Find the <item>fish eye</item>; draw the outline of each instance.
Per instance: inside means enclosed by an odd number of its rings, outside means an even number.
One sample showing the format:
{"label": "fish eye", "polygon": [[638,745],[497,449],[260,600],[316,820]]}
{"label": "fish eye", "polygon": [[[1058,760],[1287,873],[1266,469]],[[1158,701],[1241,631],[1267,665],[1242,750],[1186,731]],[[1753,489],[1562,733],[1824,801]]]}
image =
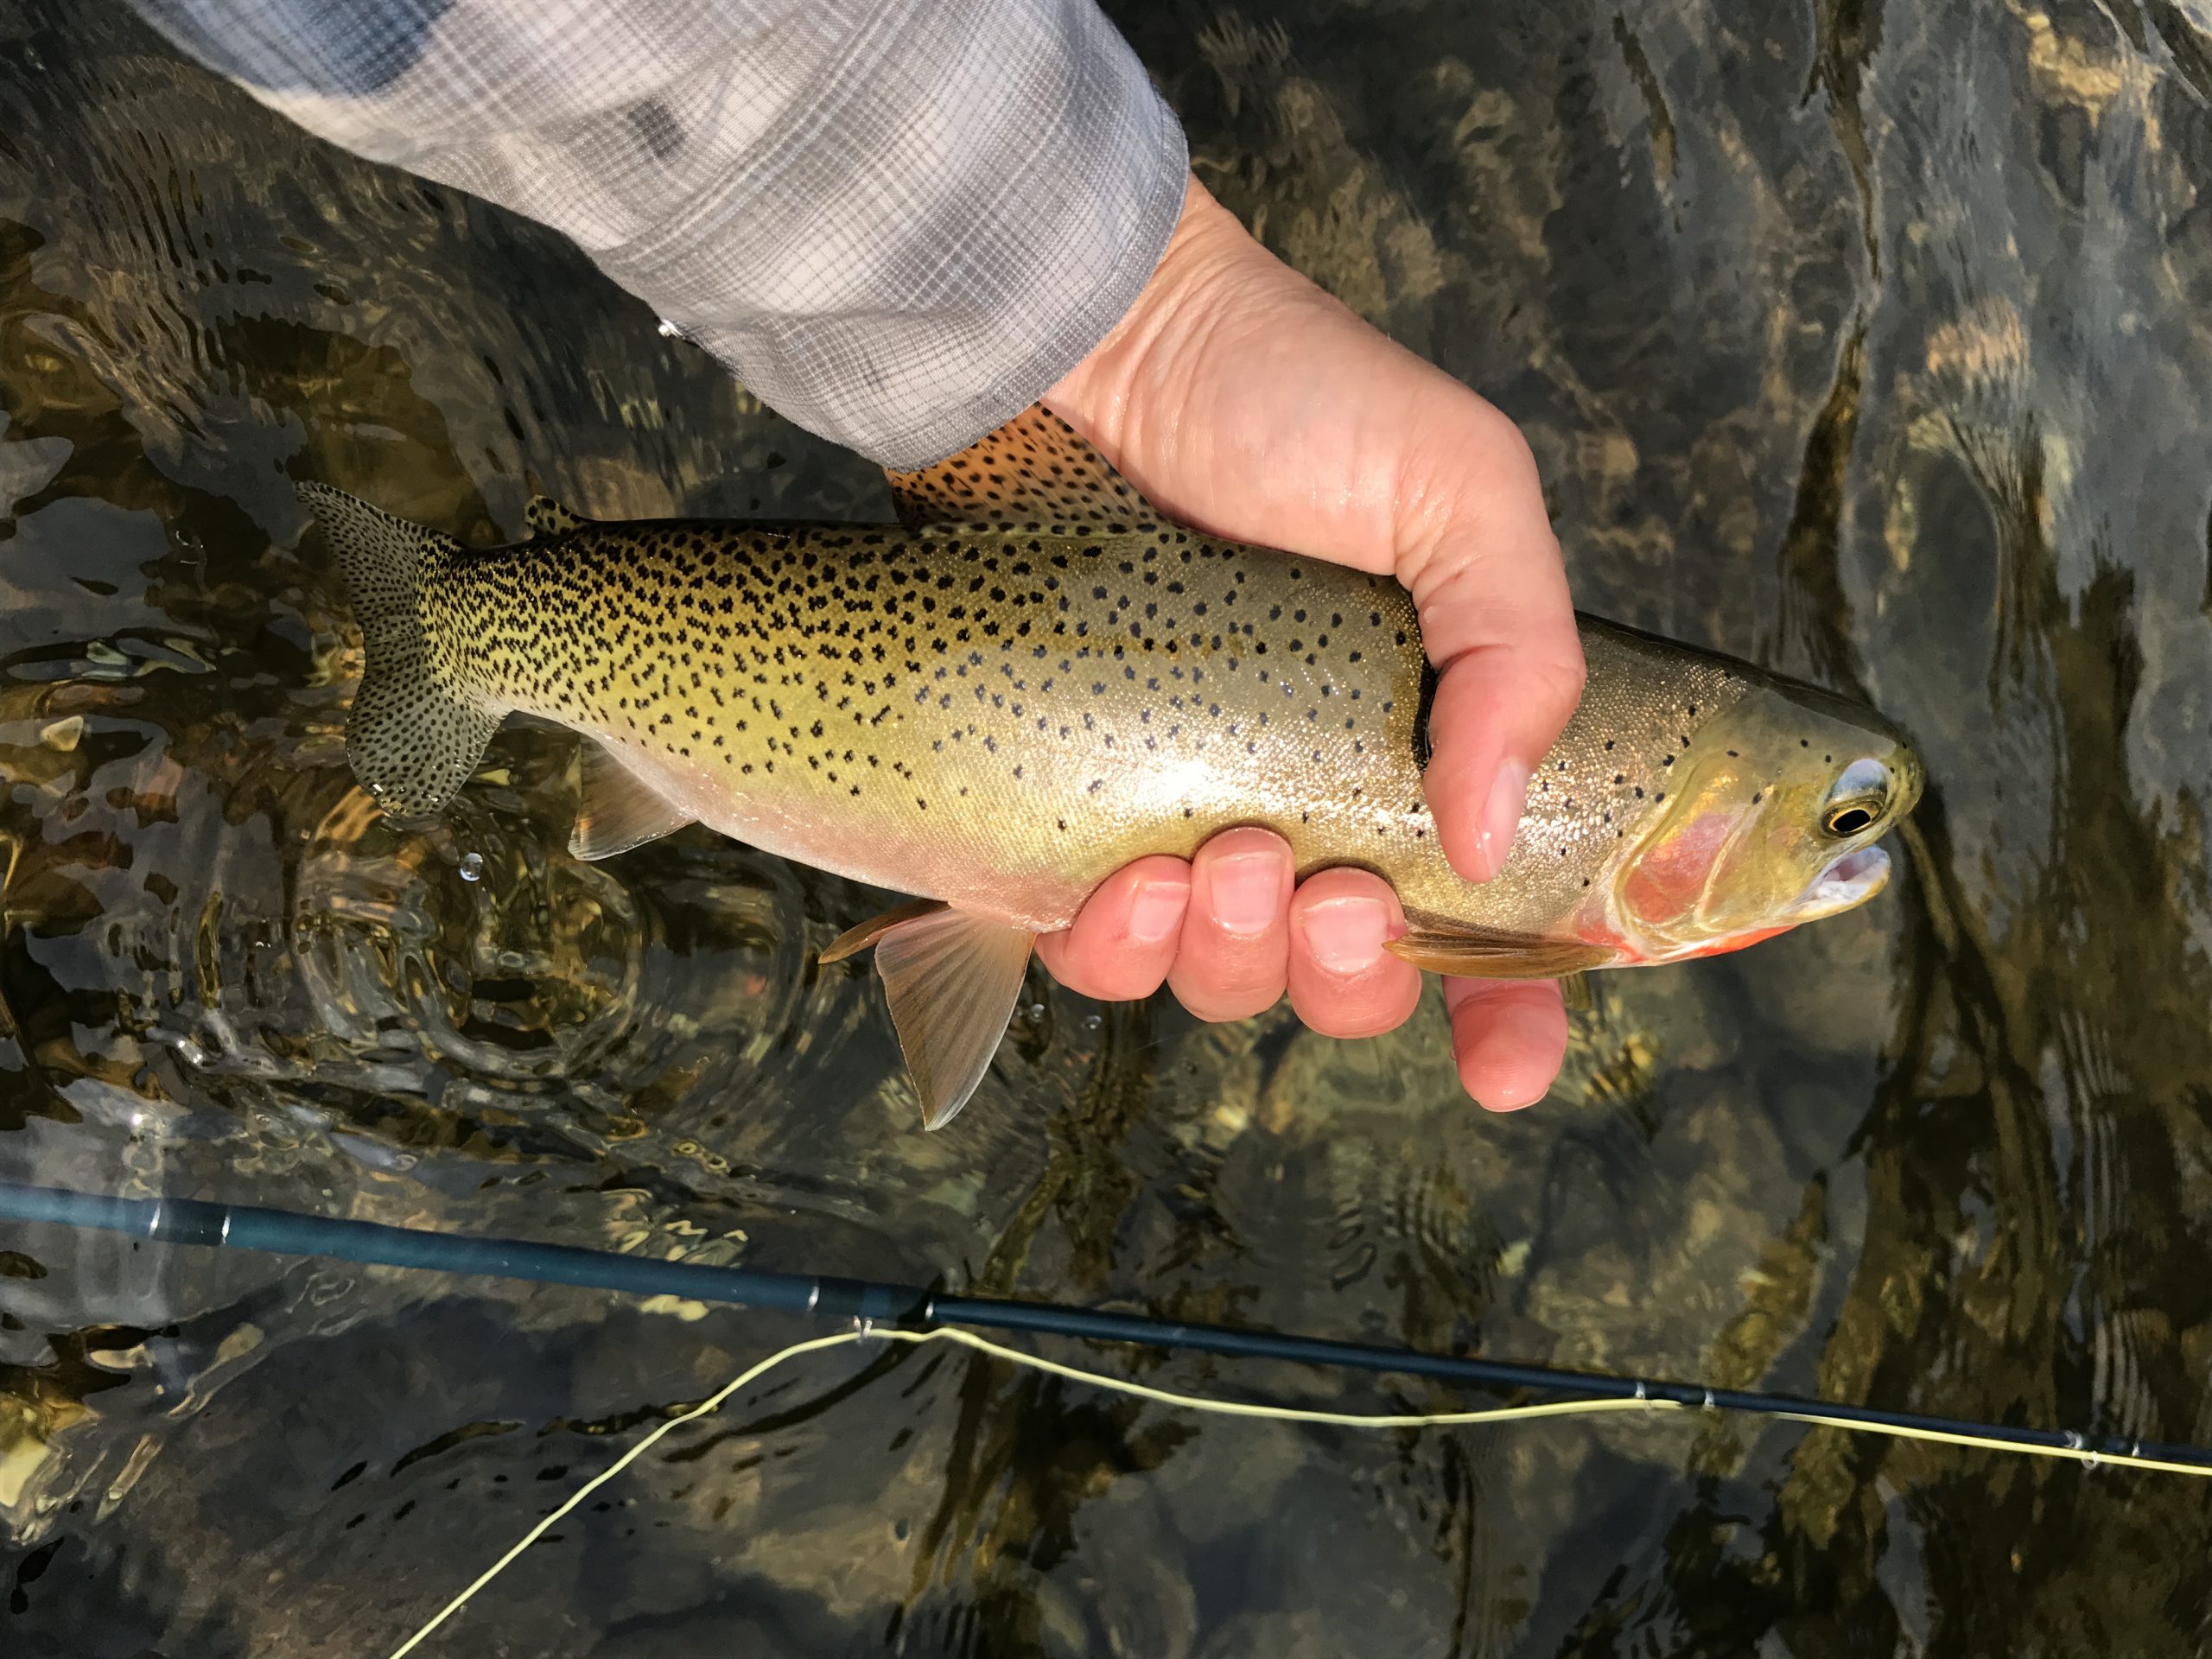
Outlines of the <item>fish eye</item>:
{"label": "fish eye", "polygon": [[1830,836],[1839,838],[1847,838],[1859,833],[1875,823],[1877,814],[1871,807],[1859,803],[1830,809],[1824,819],[1824,828]]}
{"label": "fish eye", "polygon": [[1887,804],[1890,786],[1888,770],[1878,761],[1860,758],[1845,767],[1832,786],[1821,819],[1826,834],[1839,840],[1857,836],[1876,824]]}

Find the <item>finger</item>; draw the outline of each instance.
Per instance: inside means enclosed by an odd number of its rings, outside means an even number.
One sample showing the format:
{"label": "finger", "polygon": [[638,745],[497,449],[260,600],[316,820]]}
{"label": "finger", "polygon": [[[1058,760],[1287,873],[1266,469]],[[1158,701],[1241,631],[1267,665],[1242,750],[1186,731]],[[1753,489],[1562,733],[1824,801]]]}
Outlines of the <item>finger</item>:
{"label": "finger", "polygon": [[1137,860],[1114,874],[1088,898],[1070,929],[1039,938],[1036,949],[1054,979],[1079,994],[1103,1001],[1135,1001],[1151,995],[1163,982],[1174,959],[1191,889],[1191,867],[1179,858],[1157,855]]}
{"label": "finger", "polygon": [[1290,905],[1291,947],[1287,964],[1287,987],[1293,1007],[1305,1024],[1325,1035],[1344,1038],[1370,1037],[1395,1028],[1409,1016],[1421,997],[1421,971],[1386,950],[1385,943],[1404,932],[1403,913],[1391,886],[1373,874],[1345,868],[1319,872],[1299,886]]}
{"label": "finger", "polygon": [[1505,865],[1528,804],[1533,776],[1578,701],[1583,677],[1579,640],[1569,640],[1573,658],[1554,648],[1545,660],[1530,661],[1547,648],[1533,638],[1510,645],[1502,642],[1461,656],[1444,667],[1436,690],[1428,728],[1432,753],[1423,785],[1446,855],[1455,869],[1472,881],[1488,881]]}
{"label": "finger", "polygon": [[1294,883],[1293,861],[1287,844],[1272,831],[1244,827],[1226,831],[1203,844],[1192,861],[1191,898],[1167,983],[1185,1006],[1200,1019],[1220,1021],[1247,1017],[1271,1007],[1285,990],[1289,941],[1287,913]]}
{"label": "finger", "polygon": [[1426,497],[1406,531],[1399,573],[1415,598],[1425,648],[1440,671],[1427,733],[1433,753],[1425,783],[1444,850],[1455,868],[1471,880],[1487,880],[1503,865],[1524,808],[1529,779],[1576,708],[1586,669],[1558,544],[1549,527],[1535,464],[1525,442],[1502,415],[1469,396],[1454,424],[1464,425],[1453,488]]}
{"label": "finger", "polygon": [[1452,979],[1446,981],[1446,1001],[1450,1011],[1459,1077],[1468,1093],[1488,1110],[1517,1110],[1541,1098],[1555,1078],[1565,1058],[1568,1020],[1556,982]]}

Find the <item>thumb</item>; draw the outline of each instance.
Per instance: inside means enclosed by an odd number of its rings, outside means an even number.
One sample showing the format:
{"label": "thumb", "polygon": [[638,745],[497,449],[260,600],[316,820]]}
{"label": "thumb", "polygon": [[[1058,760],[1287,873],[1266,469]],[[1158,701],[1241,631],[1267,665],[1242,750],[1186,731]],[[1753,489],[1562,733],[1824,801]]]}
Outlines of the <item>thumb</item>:
{"label": "thumb", "polygon": [[1444,666],[1436,690],[1428,723],[1432,756],[1426,777],[1426,791],[1446,855],[1462,876],[1486,882],[1503,866],[1528,801],[1533,774],[1574,709],[1584,676],[1579,645],[1570,625],[1563,644],[1553,639],[1491,644],[1468,650]]}
{"label": "thumb", "polygon": [[1401,499],[1445,503],[1439,524],[1401,537],[1400,573],[1420,613],[1424,645],[1439,671],[1427,734],[1432,753],[1425,785],[1444,851],[1455,869],[1472,880],[1489,880],[1506,861],[1535,772],[1580,700],[1586,669],[1558,545],[1549,528],[1532,458],[1517,434],[1497,416],[1485,443],[1458,450],[1452,488],[1401,490]]}

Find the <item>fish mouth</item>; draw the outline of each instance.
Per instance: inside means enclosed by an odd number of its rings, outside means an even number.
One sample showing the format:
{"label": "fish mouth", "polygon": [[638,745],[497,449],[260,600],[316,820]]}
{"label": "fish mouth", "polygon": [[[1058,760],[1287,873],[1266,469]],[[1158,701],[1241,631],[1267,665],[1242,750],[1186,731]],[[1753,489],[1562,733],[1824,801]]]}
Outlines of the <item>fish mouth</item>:
{"label": "fish mouth", "polygon": [[1888,855],[1880,846],[1868,845],[1842,855],[1823,868],[1785,914],[1787,923],[1794,925],[1836,914],[1862,904],[1879,893],[1887,884],[1892,867]]}

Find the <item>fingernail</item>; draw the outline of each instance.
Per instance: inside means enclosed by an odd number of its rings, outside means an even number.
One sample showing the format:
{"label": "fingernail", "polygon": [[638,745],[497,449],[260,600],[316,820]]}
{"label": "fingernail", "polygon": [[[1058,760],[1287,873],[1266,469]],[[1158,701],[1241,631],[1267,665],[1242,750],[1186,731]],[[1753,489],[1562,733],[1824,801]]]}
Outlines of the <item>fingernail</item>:
{"label": "fingernail", "polygon": [[1525,810],[1531,771],[1510,757],[1501,761],[1484,809],[1478,839],[1480,853],[1488,868],[1484,880],[1494,876],[1507,861],[1519,823]]}
{"label": "fingernail", "polygon": [[1273,925],[1281,910],[1283,895],[1281,861],[1270,853],[1255,851],[1230,855],[1215,861],[1211,868],[1210,907],[1217,923],[1227,932],[1248,936],[1259,934]]}
{"label": "fingernail", "polygon": [[1129,914],[1128,930],[1133,939],[1149,945],[1165,941],[1178,931],[1185,909],[1187,889],[1180,884],[1152,880],[1141,886],[1135,895]]}
{"label": "fingernail", "polygon": [[1319,966],[1333,974],[1349,977],[1366,971],[1380,959],[1389,920],[1384,906],[1373,899],[1348,896],[1309,906],[1301,914],[1300,929],[1306,945]]}

